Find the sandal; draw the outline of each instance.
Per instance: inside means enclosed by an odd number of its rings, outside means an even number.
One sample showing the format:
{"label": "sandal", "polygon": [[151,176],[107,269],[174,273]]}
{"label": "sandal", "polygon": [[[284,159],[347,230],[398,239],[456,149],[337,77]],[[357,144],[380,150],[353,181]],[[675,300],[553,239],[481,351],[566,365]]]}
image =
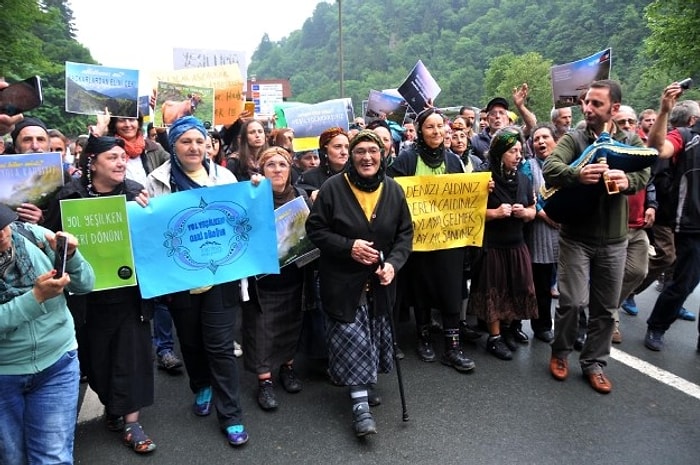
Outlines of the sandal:
{"label": "sandal", "polygon": [[132,448],[136,453],[143,454],[152,452],[156,449],[156,445],[144,432],[141,425],[137,422],[127,424],[124,430],[124,434],[123,441],[126,446]]}
{"label": "sandal", "polygon": [[109,431],[116,432],[123,432],[125,423],[124,422],[123,416],[115,415],[107,413],[106,412],[105,417],[106,426]]}

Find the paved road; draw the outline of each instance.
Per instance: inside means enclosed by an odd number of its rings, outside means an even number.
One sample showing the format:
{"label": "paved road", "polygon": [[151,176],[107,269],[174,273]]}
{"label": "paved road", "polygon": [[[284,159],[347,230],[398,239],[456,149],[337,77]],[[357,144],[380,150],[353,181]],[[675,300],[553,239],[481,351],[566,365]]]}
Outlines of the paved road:
{"label": "paved road", "polygon": [[[274,413],[260,411],[255,402],[255,378],[250,372],[242,375],[242,399],[246,424],[252,439],[243,449],[231,449],[218,429],[214,415],[205,419],[193,416],[190,407],[192,400],[185,376],[156,375],[156,403],[142,412],[142,424],[158,445],[158,450],[146,457],[138,456],[121,445],[118,434],[106,431],[101,420],[85,407],[77,429],[75,456],[77,464],[220,464],[243,463],[272,464],[482,464],[651,464],[698,465],[700,461],[700,354],[696,353],[697,323],[678,321],[667,334],[667,349],[657,354],[642,347],[646,319],[658,292],[649,289],[637,299],[641,311],[639,317],[622,316],[623,344],[615,346],[607,372],[615,387],[610,395],[597,394],[581,377],[574,362],[571,377],[563,383],[553,380],[547,370],[549,347],[537,340],[521,348],[511,362],[500,361],[485,352],[484,342],[465,348],[478,364],[475,373],[464,375],[438,364],[421,363],[411,349],[415,342],[411,323],[400,325],[400,341],[408,356],[402,363],[410,420],[403,423],[395,373],[380,377],[379,389],[384,401],[382,405],[373,409],[380,434],[359,440],[352,435],[349,401],[346,390],[328,384],[321,368],[300,359],[299,368],[305,382],[304,390],[294,396],[279,390],[280,408]],[[700,305],[700,292],[695,291],[686,306],[696,311]]]}

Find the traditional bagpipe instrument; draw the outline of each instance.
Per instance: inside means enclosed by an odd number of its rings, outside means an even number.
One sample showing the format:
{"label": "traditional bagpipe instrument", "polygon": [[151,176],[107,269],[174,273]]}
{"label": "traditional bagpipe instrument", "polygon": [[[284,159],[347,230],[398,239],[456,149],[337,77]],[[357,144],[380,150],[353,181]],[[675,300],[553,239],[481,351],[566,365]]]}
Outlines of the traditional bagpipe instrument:
{"label": "traditional bagpipe instrument", "polygon": [[[553,221],[564,224],[575,223],[585,221],[595,209],[601,196],[605,194],[615,194],[619,192],[614,181],[607,182],[605,174],[601,182],[594,184],[574,184],[569,186],[559,187],[548,186],[546,182],[541,188],[539,194],[545,212]],[[569,165],[572,168],[579,170],[588,164],[606,162],[611,169],[618,169],[628,173],[642,170],[654,164],[658,157],[658,151],[652,148],[631,146],[612,139],[605,127],[604,130],[594,143],[585,148],[580,156]],[[572,136],[578,142],[577,138]]]}

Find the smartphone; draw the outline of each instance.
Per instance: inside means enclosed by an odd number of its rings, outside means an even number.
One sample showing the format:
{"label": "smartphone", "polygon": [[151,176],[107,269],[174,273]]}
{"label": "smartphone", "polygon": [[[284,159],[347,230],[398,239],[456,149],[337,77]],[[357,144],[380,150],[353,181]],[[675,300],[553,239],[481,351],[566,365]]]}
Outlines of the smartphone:
{"label": "smartphone", "polygon": [[33,76],[33,77],[11,84],[7,87],[0,89],[0,114],[6,114],[11,116],[31,110],[41,105],[43,101],[43,97],[41,85],[41,80],[39,76]]}
{"label": "smartphone", "polygon": [[67,256],[67,241],[65,236],[61,235],[56,235],[56,245],[54,267],[56,271],[54,278],[59,279],[65,272],[65,268]]}
{"label": "smartphone", "polygon": [[685,90],[687,90],[691,87],[692,83],[692,79],[690,78],[686,78],[678,83],[681,88]]}

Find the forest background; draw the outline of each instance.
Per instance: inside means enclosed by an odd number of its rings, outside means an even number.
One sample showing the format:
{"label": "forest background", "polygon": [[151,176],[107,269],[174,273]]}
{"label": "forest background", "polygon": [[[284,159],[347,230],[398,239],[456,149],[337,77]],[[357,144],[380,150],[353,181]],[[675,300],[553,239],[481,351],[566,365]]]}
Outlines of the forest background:
{"label": "forest background", "polygon": [[[510,97],[512,88],[526,81],[531,89],[528,105],[541,120],[547,120],[552,105],[550,67],[583,58],[611,46],[612,50],[612,78],[621,82],[624,102],[637,110],[657,108],[662,89],[670,82],[692,76],[695,88],[685,93],[684,98],[700,99],[700,0],[613,1],[509,0],[342,0],[342,46],[343,50],[342,85],[340,77],[338,3],[319,3],[311,17],[298,29],[276,43],[265,34],[250,60],[248,74],[259,79],[290,79],[294,101],[314,103],[343,96],[352,98],[356,114],[361,114],[361,101],[367,98],[370,89],[396,88],[420,58],[443,89],[435,103],[439,106],[482,106],[495,95]],[[37,74],[43,78],[45,105],[30,113],[72,137],[83,132],[91,117],[64,113],[64,62],[96,63],[88,49],[77,41],[73,13],[67,0],[0,0],[0,76],[11,82]],[[211,48],[236,50],[236,44],[216,43]],[[118,35],[112,36],[116,46],[121,46]]]}

